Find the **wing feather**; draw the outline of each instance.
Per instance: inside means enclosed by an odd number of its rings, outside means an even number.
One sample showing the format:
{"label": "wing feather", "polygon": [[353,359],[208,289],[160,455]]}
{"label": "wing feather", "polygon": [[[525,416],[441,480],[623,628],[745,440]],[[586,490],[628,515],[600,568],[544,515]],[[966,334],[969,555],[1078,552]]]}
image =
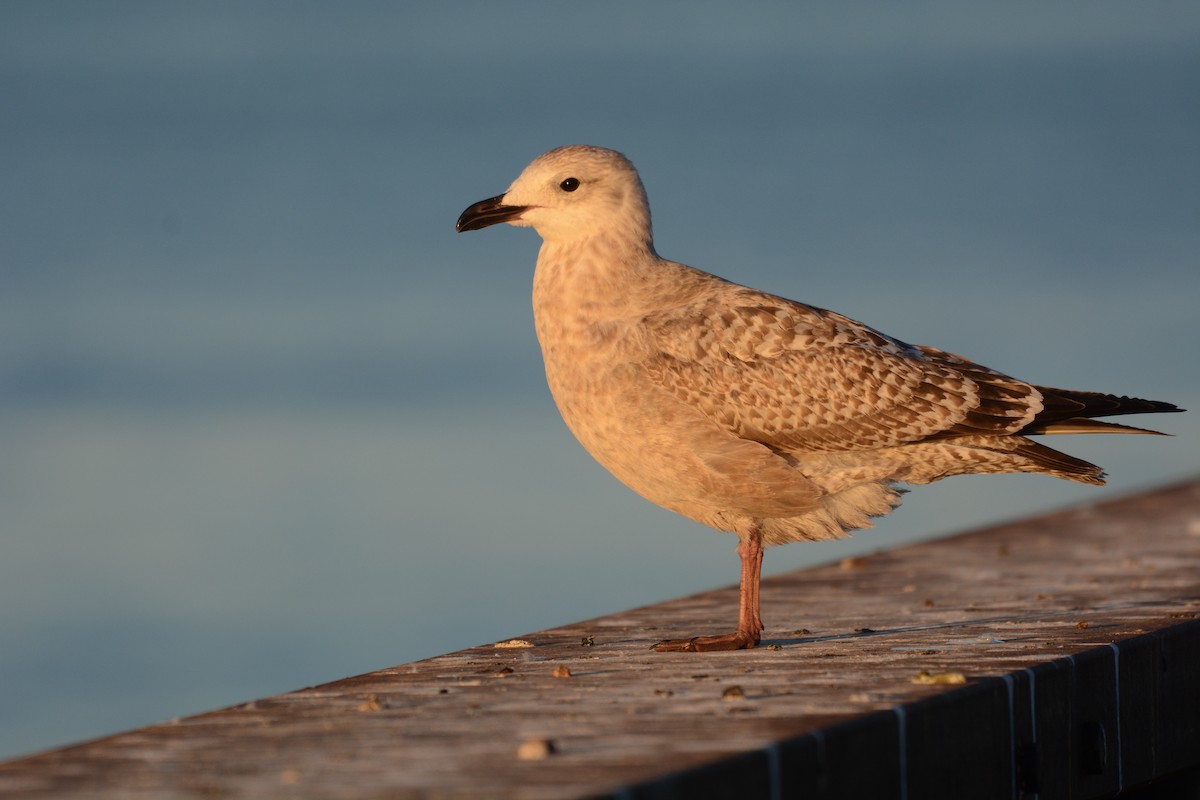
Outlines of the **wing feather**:
{"label": "wing feather", "polygon": [[1033,387],[959,357],[933,349],[912,346],[835,313],[743,289],[732,297],[709,298],[703,307],[690,306],[657,313],[645,321],[656,346],[643,368],[667,391],[741,437],[787,452],[827,452],[883,448],[938,437],[1016,432],[1030,422],[1041,407],[1040,393]]}

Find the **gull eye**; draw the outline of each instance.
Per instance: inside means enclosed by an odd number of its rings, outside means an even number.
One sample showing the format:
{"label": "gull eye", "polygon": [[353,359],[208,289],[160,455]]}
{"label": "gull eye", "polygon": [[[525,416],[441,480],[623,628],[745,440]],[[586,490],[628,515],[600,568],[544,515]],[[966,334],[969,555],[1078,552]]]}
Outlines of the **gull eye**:
{"label": "gull eye", "polygon": [[560,182],[560,188],[566,192],[573,192],[580,186],[580,182],[577,178],[569,177]]}

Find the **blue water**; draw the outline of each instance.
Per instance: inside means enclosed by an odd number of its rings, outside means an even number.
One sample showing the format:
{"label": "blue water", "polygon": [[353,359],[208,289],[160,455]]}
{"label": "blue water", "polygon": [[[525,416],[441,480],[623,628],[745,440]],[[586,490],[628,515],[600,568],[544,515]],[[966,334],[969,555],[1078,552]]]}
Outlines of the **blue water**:
{"label": "blue water", "polygon": [[[467,204],[501,192],[535,154],[580,141],[623,149],[640,167],[653,204],[659,252],[742,282],[846,313],[905,340],[939,346],[1036,382],[1144,395],[1197,408],[1200,277],[1200,12],[1193,3],[970,6],[927,0],[902,4],[576,4],[12,2],[0,6],[0,758],[16,755],[736,581],[733,541],[651,506],[610,479],[571,439],[546,394],[528,305],[536,235],[506,228],[456,236],[452,223]],[[765,563],[771,573],[1194,475],[1200,426],[1194,413],[1152,422],[1178,437],[1058,440],[1061,447],[1110,469],[1105,490],[1030,476],[959,478],[912,492],[901,511],[848,542],[772,549]]]}

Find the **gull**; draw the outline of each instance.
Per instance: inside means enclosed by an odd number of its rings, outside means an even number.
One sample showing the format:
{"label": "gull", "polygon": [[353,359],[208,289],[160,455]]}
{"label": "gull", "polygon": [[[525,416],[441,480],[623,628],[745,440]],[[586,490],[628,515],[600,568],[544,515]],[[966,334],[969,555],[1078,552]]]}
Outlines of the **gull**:
{"label": "gull", "polygon": [[661,641],[658,651],[714,651],[756,647],[763,629],[758,595],[764,546],[840,538],[900,505],[900,484],[924,484],[957,474],[1038,473],[1099,486],[1105,480],[1100,467],[1032,441],[1031,434],[1158,433],[1094,419],[1112,415],[1180,411],[1174,404],[1092,392],[1064,390],[1026,383],[942,350],[906,343],[839,314],[756,290],[660,257],[654,249],[648,200],[638,173],[622,153],[594,146],[576,145],[556,148],[534,159],[503,194],[470,205],[456,221],[460,233],[500,223],[534,228],[542,239],[533,279],[533,312],[549,388],[566,425],[589,453],[629,488],[662,507],[736,537],[741,565],[738,625],[732,633]]}

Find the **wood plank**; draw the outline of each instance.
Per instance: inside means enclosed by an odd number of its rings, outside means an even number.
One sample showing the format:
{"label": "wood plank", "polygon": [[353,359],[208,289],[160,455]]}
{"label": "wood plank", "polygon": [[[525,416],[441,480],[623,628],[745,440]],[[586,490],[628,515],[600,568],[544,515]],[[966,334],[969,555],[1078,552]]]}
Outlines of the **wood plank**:
{"label": "wood plank", "polygon": [[[738,596],[732,587],[521,636],[533,647],[497,648],[490,644],[0,764],[0,795],[36,798],[99,796],[130,798],[235,797],[710,797],[931,798],[1098,797],[1196,770],[1200,756],[1200,480],[1178,486],[768,579],[762,585],[766,631],[763,647],[738,653],[658,654],[648,649],[658,639],[726,628],[734,618]],[[541,760],[524,760],[517,753],[528,740],[549,740],[555,751]],[[964,674],[965,685],[913,683],[920,672]]]}

